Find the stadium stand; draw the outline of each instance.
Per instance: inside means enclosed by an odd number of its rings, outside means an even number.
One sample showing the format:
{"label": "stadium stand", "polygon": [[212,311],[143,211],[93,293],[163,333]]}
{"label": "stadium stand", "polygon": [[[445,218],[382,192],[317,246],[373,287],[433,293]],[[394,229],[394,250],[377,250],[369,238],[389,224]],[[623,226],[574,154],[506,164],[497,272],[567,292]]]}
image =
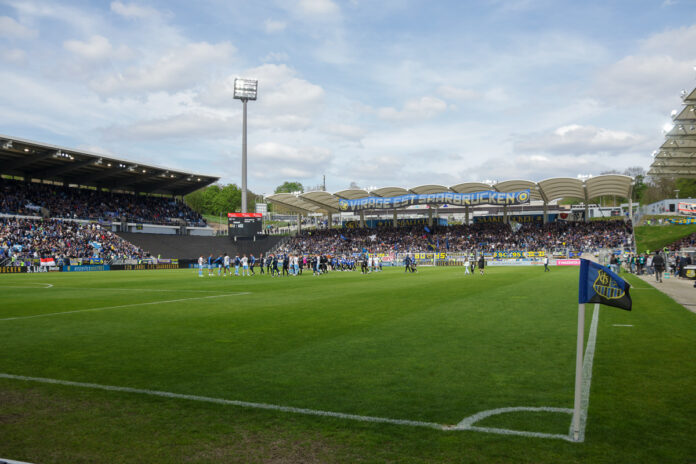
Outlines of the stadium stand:
{"label": "stadium stand", "polygon": [[143,258],[147,255],[142,249],[135,246],[109,231],[103,229],[97,224],[87,225],[72,221],[57,219],[45,219],[41,220],[7,217],[0,217],[0,261],[12,257],[19,260],[26,259],[53,258],[57,260],[68,258],[99,258],[111,260],[118,258],[129,259]]}
{"label": "stadium stand", "polygon": [[423,252],[435,250],[456,252],[461,251],[475,251],[484,252],[518,250],[546,250],[567,249],[590,252],[602,248],[614,248],[627,246],[632,233],[631,222],[615,221],[569,222],[559,221],[547,224],[526,224],[516,231],[509,225],[500,223],[480,223],[469,225],[435,226],[431,229],[423,226],[377,229],[339,229],[306,231],[293,238],[278,251],[296,253],[347,254],[367,249],[375,253],[396,252]]}
{"label": "stadium stand", "polygon": [[668,249],[671,251],[678,251],[684,248],[696,248],[696,232],[689,235],[668,245]]}
{"label": "stadium stand", "polygon": [[131,222],[154,224],[179,224],[182,219],[189,225],[205,227],[206,223],[200,215],[192,210],[182,202],[170,198],[107,192],[95,190],[9,180],[0,178],[0,213],[24,215],[35,215],[40,212],[44,217],[110,221],[124,218]]}

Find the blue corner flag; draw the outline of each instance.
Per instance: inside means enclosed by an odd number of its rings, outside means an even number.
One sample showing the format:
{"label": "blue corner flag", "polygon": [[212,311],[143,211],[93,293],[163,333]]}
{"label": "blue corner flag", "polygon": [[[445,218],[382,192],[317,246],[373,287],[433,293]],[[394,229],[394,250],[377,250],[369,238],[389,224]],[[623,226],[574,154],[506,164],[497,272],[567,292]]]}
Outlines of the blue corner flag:
{"label": "blue corner flag", "polygon": [[630,285],[608,268],[593,262],[585,259],[581,259],[579,286],[579,303],[596,303],[619,308],[630,311],[632,307],[632,301],[629,293]]}

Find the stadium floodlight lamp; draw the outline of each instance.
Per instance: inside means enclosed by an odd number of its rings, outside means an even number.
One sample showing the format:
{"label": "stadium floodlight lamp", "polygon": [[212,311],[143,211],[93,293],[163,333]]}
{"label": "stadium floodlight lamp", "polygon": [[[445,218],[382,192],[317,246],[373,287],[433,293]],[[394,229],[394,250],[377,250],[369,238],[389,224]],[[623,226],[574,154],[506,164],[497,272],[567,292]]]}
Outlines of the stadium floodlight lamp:
{"label": "stadium floodlight lamp", "polygon": [[234,83],[234,98],[242,100],[257,100],[257,94],[258,80],[250,79],[235,78]]}
{"label": "stadium floodlight lamp", "polygon": [[242,169],[241,210],[242,213],[247,213],[247,101],[257,99],[258,80],[250,79],[235,78],[234,85],[234,98],[242,101],[243,105],[243,117],[242,140]]}

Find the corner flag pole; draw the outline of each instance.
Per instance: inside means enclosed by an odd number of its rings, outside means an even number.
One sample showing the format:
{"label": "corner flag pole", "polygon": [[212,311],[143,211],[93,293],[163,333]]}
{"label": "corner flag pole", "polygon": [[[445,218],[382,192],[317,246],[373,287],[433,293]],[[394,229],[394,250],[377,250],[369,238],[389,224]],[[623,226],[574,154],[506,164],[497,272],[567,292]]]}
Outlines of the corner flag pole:
{"label": "corner flag pole", "polygon": [[573,432],[574,440],[578,442],[580,431],[581,397],[582,393],[583,361],[584,332],[585,310],[585,304],[580,302],[578,312],[578,328],[577,341],[576,364],[575,395],[574,402],[573,425]]}

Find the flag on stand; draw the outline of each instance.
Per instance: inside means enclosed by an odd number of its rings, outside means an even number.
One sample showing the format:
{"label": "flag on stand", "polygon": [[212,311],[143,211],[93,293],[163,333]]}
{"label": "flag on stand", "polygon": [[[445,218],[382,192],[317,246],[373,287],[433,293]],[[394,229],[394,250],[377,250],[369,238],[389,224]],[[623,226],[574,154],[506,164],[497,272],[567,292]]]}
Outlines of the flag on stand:
{"label": "flag on stand", "polygon": [[630,285],[608,268],[593,262],[585,259],[581,259],[579,287],[579,303],[597,303],[615,307],[630,311],[632,307],[632,301],[629,293]]}

